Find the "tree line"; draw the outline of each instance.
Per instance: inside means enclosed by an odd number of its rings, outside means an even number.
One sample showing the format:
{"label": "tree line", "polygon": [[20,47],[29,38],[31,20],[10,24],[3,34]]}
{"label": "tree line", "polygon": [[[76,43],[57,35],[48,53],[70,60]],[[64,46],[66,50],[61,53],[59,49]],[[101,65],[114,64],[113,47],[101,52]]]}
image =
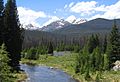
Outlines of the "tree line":
{"label": "tree line", "polygon": [[[33,54],[39,55],[39,54],[43,55],[45,54],[49,54],[50,52],[53,53],[53,51],[72,51],[78,53],[79,53],[79,51],[83,48],[87,41],[87,38],[91,36],[89,35],[93,35],[91,34],[82,36],[80,35],[68,35],[53,33],[45,32],[34,30],[35,31],[31,30],[33,31],[29,30],[27,30],[26,29],[25,34],[23,45],[23,55],[21,56],[25,57],[29,57],[34,59],[34,57],[30,57],[30,54],[31,51],[31,55],[32,53],[32,51],[37,52]],[[100,44],[102,47],[103,39],[104,41],[104,36],[101,34],[95,34],[96,36],[98,35],[100,40]],[[34,56],[38,58],[37,56],[33,55],[31,56]],[[28,55],[27,55],[26,51],[27,52],[29,53]],[[24,54],[25,52],[26,54]]]}

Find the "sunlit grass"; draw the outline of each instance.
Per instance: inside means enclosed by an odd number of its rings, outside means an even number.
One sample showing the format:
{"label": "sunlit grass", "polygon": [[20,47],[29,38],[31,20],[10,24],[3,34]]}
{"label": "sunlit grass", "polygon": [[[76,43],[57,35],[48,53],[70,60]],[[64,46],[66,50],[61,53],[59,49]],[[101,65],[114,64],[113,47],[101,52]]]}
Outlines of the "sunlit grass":
{"label": "sunlit grass", "polygon": [[15,78],[14,82],[24,82],[27,78],[27,77],[26,73],[22,72],[18,72],[20,73],[14,73],[13,75]]}

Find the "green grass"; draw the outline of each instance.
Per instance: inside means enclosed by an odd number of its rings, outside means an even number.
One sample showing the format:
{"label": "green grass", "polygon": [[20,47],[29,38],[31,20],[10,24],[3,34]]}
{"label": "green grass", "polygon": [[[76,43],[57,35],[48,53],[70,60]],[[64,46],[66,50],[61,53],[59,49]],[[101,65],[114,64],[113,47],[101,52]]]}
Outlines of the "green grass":
{"label": "green grass", "polygon": [[16,77],[14,81],[15,82],[24,82],[27,78],[27,77],[26,73],[22,72],[18,73],[13,74],[14,77]]}
{"label": "green grass", "polygon": [[[77,53],[70,53],[72,54],[67,54],[63,56],[55,56],[41,55],[40,56],[39,60],[34,60],[22,59],[21,63],[24,63],[36,65],[44,65],[52,67],[61,69],[70,75],[74,78],[79,80],[81,82],[87,82],[89,81],[85,81],[84,76],[84,75],[79,74],[75,74],[75,69],[74,71],[75,67],[76,57]],[[116,71],[106,71],[101,73],[101,77],[99,81],[95,81],[96,79],[97,73],[99,72],[93,73],[95,74],[91,73],[90,74],[92,79],[88,82],[119,82],[120,82],[120,71],[114,72]]]}
{"label": "green grass", "polygon": [[73,74],[74,72],[75,61],[76,53],[71,53],[73,54],[67,54],[63,56],[54,56],[40,55],[40,56],[39,60],[32,60],[22,59],[22,61],[20,62],[25,63],[29,63],[35,64],[39,65],[37,64],[49,66],[61,69],[65,71],[70,74]]}

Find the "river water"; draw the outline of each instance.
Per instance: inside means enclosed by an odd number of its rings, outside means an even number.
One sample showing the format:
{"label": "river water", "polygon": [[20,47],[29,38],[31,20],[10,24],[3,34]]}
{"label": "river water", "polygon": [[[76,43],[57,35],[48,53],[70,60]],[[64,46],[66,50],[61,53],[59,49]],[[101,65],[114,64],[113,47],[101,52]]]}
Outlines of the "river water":
{"label": "river water", "polygon": [[28,77],[27,82],[78,82],[76,80],[72,79],[69,75],[58,69],[52,69],[46,66],[30,66],[25,64],[21,64],[21,69],[23,70],[27,73]]}

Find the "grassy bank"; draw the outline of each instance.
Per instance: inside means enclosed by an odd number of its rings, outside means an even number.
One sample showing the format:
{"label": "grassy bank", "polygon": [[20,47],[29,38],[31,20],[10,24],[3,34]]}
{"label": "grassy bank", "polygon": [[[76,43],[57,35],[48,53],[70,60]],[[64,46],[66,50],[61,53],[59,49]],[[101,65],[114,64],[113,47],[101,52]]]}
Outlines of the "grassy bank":
{"label": "grassy bank", "polygon": [[[21,63],[24,63],[36,65],[44,65],[52,67],[61,69],[63,70],[74,78],[79,80],[80,82],[88,82],[86,81],[85,81],[84,76],[84,75],[79,74],[75,74],[75,69],[74,71],[75,67],[76,57],[77,53],[70,53],[72,54],[67,54],[63,56],[53,56],[41,55],[39,59],[40,60],[34,60],[22,59]],[[90,82],[120,82],[120,70],[119,72],[109,71],[104,71],[106,72],[101,72],[101,77],[100,75],[99,81],[95,81],[96,79],[96,77],[99,72],[93,73],[95,74],[90,73],[91,77]]]}
{"label": "grassy bank", "polygon": [[27,78],[27,77],[26,73],[22,72],[18,73],[16,73],[15,72],[14,77],[16,77],[14,82],[24,82]]}
{"label": "grassy bank", "polygon": [[[25,72],[20,71],[20,72],[9,73],[7,76],[10,76],[6,78],[7,77],[4,78],[0,76],[0,82],[25,82],[25,81],[27,78],[27,76]],[[1,78],[5,79],[6,80],[1,80]]]}

